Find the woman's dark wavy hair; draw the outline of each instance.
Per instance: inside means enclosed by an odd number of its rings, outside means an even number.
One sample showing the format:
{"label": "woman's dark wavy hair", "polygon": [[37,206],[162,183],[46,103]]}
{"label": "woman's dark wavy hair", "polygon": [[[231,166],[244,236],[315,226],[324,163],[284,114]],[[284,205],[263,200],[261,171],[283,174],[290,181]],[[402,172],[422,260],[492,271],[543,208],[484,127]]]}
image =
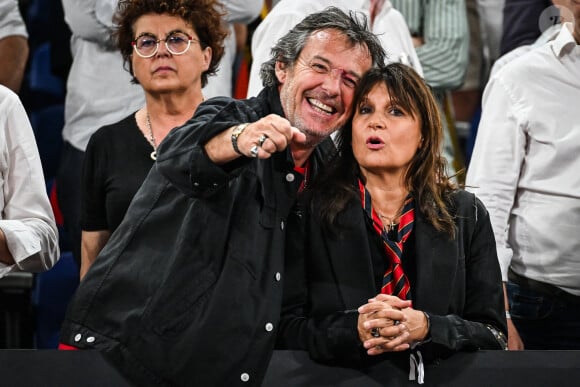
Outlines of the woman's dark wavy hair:
{"label": "woman's dark wavy hair", "polygon": [[[201,76],[202,88],[207,84],[208,76],[216,74],[221,59],[224,53],[224,40],[229,32],[225,29],[223,16],[225,12],[222,4],[215,0],[120,0],[117,11],[114,17],[114,21],[117,26],[113,34],[114,38],[123,58],[125,66],[132,75],[133,71],[131,60],[133,53],[132,42],[135,38],[133,28],[135,22],[143,15],[152,13],[157,14],[166,14],[179,17],[194,29],[199,39],[202,48],[210,47],[212,51],[212,57],[208,69]],[[139,82],[133,75],[132,81],[134,84]]]}
{"label": "woman's dark wavy hair", "polygon": [[[410,67],[396,62],[380,68],[374,68],[368,71],[362,79],[355,93],[353,113],[359,109],[374,86],[383,83],[387,88],[391,99],[404,110],[411,113],[421,126],[422,145],[412,159],[404,177],[405,184],[415,199],[415,205],[437,230],[446,232],[451,238],[455,238],[455,228],[453,218],[448,207],[449,194],[457,188],[449,179],[446,172],[446,161],[441,154],[441,147],[443,135],[441,120],[436,102],[427,83]],[[313,183],[311,193],[313,214],[320,216],[325,226],[332,230],[340,226],[337,222],[337,215],[346,208],[348,202],[354,198],[360,198],[358,187],[354,184],[358,178],[364,179],[360,172],[359,166],[354,156],[351,144],[352,136],[352,116],[339,134],[337,140],[338,151],[329,164],[329,169]]]}

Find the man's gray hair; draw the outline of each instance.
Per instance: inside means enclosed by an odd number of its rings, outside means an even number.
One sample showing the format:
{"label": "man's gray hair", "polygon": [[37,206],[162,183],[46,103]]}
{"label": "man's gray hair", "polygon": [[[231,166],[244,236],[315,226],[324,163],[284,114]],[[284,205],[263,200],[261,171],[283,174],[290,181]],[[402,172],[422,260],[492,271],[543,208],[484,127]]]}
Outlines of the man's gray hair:
{"label": "man's gray hair", "polygon": [[278,41],[271,51],[271,58],[261,65],[260,76],[265,87],[276,86],[280,84],[275,73],[275,62],[280,62],[290,67],[296,62],[308,39],[316,31],[331,29],[342,32],[353,45],[365,45],[372,59],[373,66],[384,65],[386,54],[377,36],[369,30],[366,15],[350,10],[348,14],[336,7],[329,7],[324,10],[307,16]]}

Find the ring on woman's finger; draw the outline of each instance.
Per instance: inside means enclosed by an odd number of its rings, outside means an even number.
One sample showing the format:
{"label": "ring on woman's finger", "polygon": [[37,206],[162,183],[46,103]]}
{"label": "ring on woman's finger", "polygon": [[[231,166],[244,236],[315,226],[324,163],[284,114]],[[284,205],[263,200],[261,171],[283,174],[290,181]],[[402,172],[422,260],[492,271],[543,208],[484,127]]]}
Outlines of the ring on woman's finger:
{"label": "ring on woman's finger", "polygon": [[250,153],[253,158],[256,158],[258,156],[259,148],[257,145],[255,145],[250,148]]}
{"label": "ring on woman's finger", "polygon": [[371,329],[371,335],[376,338],[380,337],[381,336],[380,333],[380,328],[376,327]]}
{"label": "ring on woman's finger", "polygon": [[264,134],[263,134],[259,137],[258,142],[258,146],[261,147],[268,138],[268,136]]}

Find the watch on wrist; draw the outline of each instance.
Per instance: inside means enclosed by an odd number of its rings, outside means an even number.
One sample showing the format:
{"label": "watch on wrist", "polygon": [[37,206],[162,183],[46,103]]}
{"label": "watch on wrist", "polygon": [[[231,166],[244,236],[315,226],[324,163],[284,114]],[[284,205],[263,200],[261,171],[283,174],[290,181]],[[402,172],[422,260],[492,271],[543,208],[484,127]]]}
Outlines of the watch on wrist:
{"label": "watch on wrist", "polygon": [[232,146],[235,152],[243,156],[244,154],[239,150],[237,141],[242,132],[244,131],[249,124],[250,123],[243,123],[236,126],[235,127],[232,132],[231,137]]}

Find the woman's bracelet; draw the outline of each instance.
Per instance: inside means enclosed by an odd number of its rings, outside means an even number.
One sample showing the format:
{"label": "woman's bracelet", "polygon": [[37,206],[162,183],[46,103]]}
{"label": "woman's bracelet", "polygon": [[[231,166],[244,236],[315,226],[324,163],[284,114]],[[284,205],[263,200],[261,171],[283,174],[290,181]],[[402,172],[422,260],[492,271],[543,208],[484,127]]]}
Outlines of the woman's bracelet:
{"label": "woman's bracelet", "polygon": [[430,328],[431,326],[430,317],[426,312],[422,311],[425,316],[427,324],[427,332],[424,339],[420,340],[421,341],[416,341],[411,344],[411,349],[413,349],[417,347],[418,346],[422,345],[431,341]]}

